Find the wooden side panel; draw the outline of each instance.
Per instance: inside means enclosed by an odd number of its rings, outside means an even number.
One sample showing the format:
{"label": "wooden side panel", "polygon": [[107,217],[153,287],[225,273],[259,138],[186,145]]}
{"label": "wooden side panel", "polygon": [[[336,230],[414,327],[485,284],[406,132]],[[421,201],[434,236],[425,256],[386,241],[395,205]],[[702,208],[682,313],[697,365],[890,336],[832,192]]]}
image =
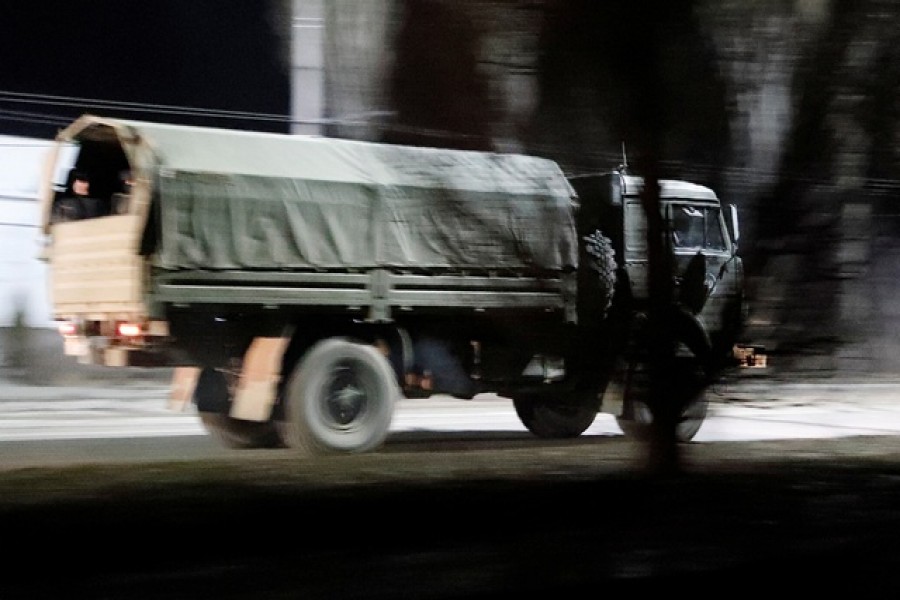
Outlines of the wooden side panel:
{"label": "wooden side panel", "polygon": [[50,287],[54,316],[58,318],[77,316],[96,319],[115,318],[132,318],[145,313],[143,299],[145,288],[145,260],[137,254],[139,230],[138,217],[133,215],[114,215],[95,219],[58,223],[52,226],[52,245],[50,251]]}

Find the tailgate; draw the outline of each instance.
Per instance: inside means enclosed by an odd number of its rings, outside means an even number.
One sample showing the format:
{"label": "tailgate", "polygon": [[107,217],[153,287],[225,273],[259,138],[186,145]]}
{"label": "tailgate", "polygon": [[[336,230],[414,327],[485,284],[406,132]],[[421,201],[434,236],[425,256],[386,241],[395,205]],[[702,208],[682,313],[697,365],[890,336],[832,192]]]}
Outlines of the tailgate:
{"label": "tailgate", "polygon": [[49,254],[50,291],[53,305],[53,315],[56,319],[77,317],[96,320],[115,318],[133,318],[146,313],[144,302],[146,260],[138,254],[139,234],[139,217],[132,215],[114,215],[101,218],[58,223],[52,226],[52,244]]}

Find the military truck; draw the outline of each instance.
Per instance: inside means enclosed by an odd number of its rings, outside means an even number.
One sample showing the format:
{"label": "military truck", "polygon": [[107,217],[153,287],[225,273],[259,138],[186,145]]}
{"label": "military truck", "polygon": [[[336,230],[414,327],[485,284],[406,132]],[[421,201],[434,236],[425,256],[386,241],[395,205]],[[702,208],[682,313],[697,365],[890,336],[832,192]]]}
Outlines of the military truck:
{"label": "military truck", "polygon": [[[378,448],[387,436],[397,400],[443,393],[463,400],[488,392],[510,399],[524,426],[538,437],[558,438],[582,435],[602,409],[615,413],[626,432],[651,418],[642,399],[640,325],[647,299],[646,220],[640,206],[641,178],[619,170],[588,178],[569,179],[554,161],[530,156],[390,145],[348,140],[164,124],[84,115],[60,132],[44,173],[41,198],[52,307],[68,354],[93,365],[173,367],[172,406],[194,405],[207,430],[231,447],[290,447],[307,454],[362,452]],[[726,212],[712,189],[684,182],[661,181],[661,198],[679,285],[696,291],[681,313],[691,367],[711,365],[710,356],[730,356],[740,328],[743,283],[735,211]],[[54,210],[72,170],[90,174],[92,190],[109,198],[109,213],[88,219],[60,218]],[[691,439],[705,414],[701,398],[686,413],[682,439]],[[115,186],[127,171],[132,185],[124,193]]]}

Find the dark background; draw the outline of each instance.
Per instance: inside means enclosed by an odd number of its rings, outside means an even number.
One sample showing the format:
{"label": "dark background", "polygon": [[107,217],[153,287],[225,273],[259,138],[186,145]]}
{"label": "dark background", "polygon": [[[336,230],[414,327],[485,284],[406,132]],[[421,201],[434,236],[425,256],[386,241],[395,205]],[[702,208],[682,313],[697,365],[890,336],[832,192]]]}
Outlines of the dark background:
{"label": "dark background", "polygon": [[[769,0],[723,3],[712,0],[671,0],[662,6],[637,0],[362,0],[325,2],[325,135],[388,142],[491,150],[500,130],[520,151],[556,160],[568,175],[606,171],[620,163],[622,142],[627,139],[631,164],[639,164],[641,148],[657,150],[662,176],[709,185],[742,214],[741,252],[748,275],[752,330],[745,339],[782,355],[775,363],[814,373],[893,374],[900,370],[900,311],[895,310],[900,249],[900,7],[894,0]],[[0,133],[49,138],[83,112],[156,121],[286,132],[290,129],[290,1],[248,1],[70,2],[38,0],[0,10]],[[516,114],[504,87],[517,78],[531,82],[520,91],[535,108]],[[374,56],[391,57],[378,82],[361,84]],[[352,126],[353,114],[390,113],[375,126]]]}
{"label": "dark background", "polygon": [[[230,0],[90,1],[36,0],[4,4],[0,19],[0,133],[52,139],[57,130],[84,112],[97,112],[107,116],[270,131],[287,131],[290,108],[288,28],[279,22],[278,3]],[[215,116],[210,110],[254,113],[257,118]],[[16,102],[11,101],[9,93],[33,95]],[[135,103],[122,109],[121,103]],[[109,101],[120,107],[110,109]]]}

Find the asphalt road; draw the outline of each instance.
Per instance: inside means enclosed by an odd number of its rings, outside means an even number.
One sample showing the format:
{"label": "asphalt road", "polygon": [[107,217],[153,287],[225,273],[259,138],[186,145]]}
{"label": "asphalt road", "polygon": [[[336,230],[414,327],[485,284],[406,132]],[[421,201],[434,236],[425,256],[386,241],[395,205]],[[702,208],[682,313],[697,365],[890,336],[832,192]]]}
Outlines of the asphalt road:
{"label": "asphalt road", "polygon": [[[782,381],[759,378],[741,378],[722,382],[709,390],[710,413],[694,440],[701,443],[723,441],[825,438],[859,435],[900,435],[900,381]],[[135,439],[151,437],[204,436],[205,432],[191,406],[177,412],[167,407],[168,386],[163,382],[136,381],[130,384],[97,384],[85,386],[34,386],[0,382],[0,442],[96,439]],[[530,438],[508,399],[485,394],[469,401],[440,396],[399,401],[391,429],[393,439],[411,432],[485,437],[521,434]],[[601,413],[583,436],[618,436],[622,433],[613,416]],[[153,459],[170,459],[178,457],[164,448]],[[5,462],[17,455],[13,448],[8,447]]]}

